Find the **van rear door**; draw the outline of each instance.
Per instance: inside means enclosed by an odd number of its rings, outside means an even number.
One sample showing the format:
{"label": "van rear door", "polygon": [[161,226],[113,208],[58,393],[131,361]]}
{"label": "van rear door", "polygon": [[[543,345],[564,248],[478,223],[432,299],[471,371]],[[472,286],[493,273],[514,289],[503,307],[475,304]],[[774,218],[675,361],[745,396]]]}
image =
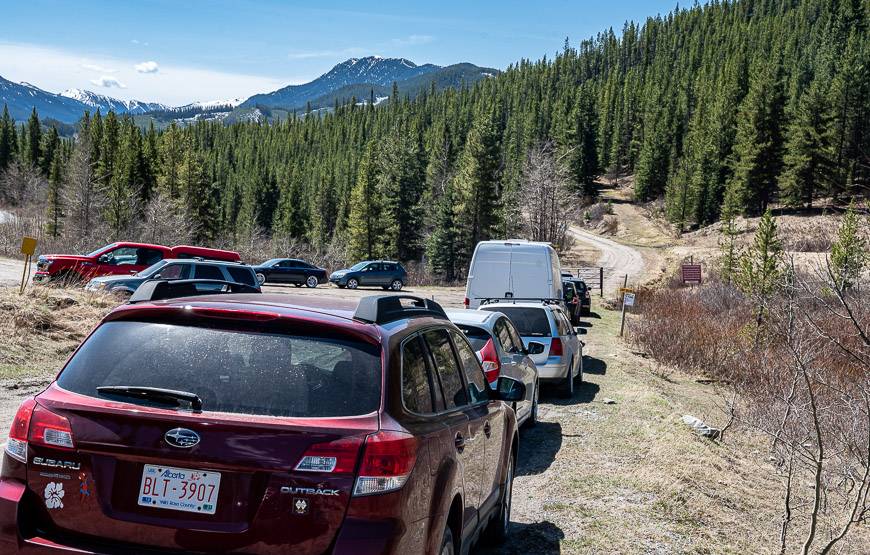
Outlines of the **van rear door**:
{"label": "van rear door", "polygon": [[541,299],[554,297],[553,279],[550,260],[547,249],[537,245],[527,245],[515,244],[512,249],[510,273],[511,289],[514,297],[519,298]]}
{"label": "van rear door", "polygon": [[510,279],[511,271],[512,244],[507,242],[501,243],[487,243],[478,243],[469,272],[466,293],[466,297],[469,301],[468,307],[473,309],[478,307],[484,298],[503,298],[512,296],[513,292]]}

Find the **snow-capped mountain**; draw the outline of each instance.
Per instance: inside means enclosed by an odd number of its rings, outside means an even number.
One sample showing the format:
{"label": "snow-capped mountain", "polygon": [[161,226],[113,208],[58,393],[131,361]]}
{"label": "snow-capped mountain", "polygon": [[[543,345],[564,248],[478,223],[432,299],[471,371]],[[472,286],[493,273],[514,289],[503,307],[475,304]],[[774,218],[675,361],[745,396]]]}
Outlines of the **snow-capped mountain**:
{"label": "snow-capped mountain", "polygon": [[136,100],[122,100],[99,94],[85,90],[72,88],[74,89],[68,89],[60,93],[61,96],[77,100],[93,108],[94,110],[99,109],[104,114],[111,110],[118,114],[127,114],[136,115],[158,110],[166,110],[168,106],[160,103],[148,102],[144,102]]}
{"label": "snow-capped mountain", "polygon": [[29,117],[34,106],[41,118],[50,118],[69,123],[77,121],[88,107],[79,101],[48,92],[27,83],[15,83],[0,77],[0,104],[6,105],[12,118],[18,121],[24,121]]}
{"label": "snow-capped mountain", "polygon": [[164,108],[169,110],[181,111],[193,109],[210,110],[218,108],[229,107],[234,108],[244,102],[245,98],[233,98],[235,99],[204,101],[199,101],[173,108]]}
{"label": "snow-capped mountain", "polygon": [[243,103],[242,107],[257,106],[281,107],[290,109],[304,107],[307,102],[320,98],[349,85],[368,85],[387,86],[394,82],[404,81],[414,77],[438,71],[442,67],[431,64],[418,65],[404,58],[383,58],[376,55],[362,58],[352,58],[335,66],[329,71],[311,82],[300,85],[291,85],[270,93],[252,96]]}

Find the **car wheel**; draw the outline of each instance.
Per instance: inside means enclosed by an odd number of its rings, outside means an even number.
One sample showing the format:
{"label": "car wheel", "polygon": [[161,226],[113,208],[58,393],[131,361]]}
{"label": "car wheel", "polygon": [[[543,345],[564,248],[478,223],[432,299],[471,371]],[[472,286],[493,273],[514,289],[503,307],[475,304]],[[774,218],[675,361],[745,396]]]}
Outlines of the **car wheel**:
{"label": "car wheel", "polygon": [[346,285],[348,289],[354,289],[358,288],[359,284],[358,280],[354,278],[352,278],[347,281],[347,285]]}
{"label": "car wheel", "polygon": [[262,273],[256,273],[256,277],[257,281],[260,285],[263,285],[266,281],[266,276]]}
{"label": "car wheel", "polygon": [[394,290],[395,291],[400,291],[403,287],[403,281],[399,279],[396,279],[391,282],[390,289]]}
{"label": "car wheel", "polygon": [[537,424],[538,420],[539,398],[539,383],[536,382],[534,385],[535,389],[534,394],[532,407],[528,418],[526,422],[526,427],[533,427]]}
{"label": "car wheel", "polygon": [[501,501],[497,512],[497,516],[489,523],[485,532],[485,539],[489,543],[498,545],[504,543],[510,530],[510,521],[512,501],[512,489],[514,473],[514,458],[512,452],[508,462],[508,467]]}
{"label": "car wheel", "polygon": [[305,283],[308,288],[316,288],[318,284],[318,279],[314,276],[310,276],[306,279],[306,283]]}
{"label": "car wheel", "polygon": [[575,378],[573,370],[574,364],[574,360],[572,359],[569,364],[565,380],[563,383],[563,393],[566,398],[572,398],[574,393],[574,382]]}
{"label": "car wheel", "polygon": [[443,536],[442,543],[439,553],[441,555],[455,555],[455,544],[453,538],[452,532],[449,526],[445,526],[445,531]]}

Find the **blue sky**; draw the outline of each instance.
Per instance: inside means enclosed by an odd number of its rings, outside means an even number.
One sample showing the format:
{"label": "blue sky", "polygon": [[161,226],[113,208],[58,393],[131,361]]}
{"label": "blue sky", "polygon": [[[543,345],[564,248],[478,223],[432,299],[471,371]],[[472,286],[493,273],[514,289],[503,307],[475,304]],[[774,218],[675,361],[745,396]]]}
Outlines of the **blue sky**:
{"label": "blue sky", "polygon": [[345,58],[375,55],[407,58],[415,62],[445,65],[463,61],[501,69],[521,58],[537,59],[560,49],[566,36],[575,43],[611,26],[619,32],[625,20],[639,20],[672,10],[677,0],[554,1],[550,0],[484,2],[471,0],[461,1],[300,2],[269,0],[161,0],[115,1],[5,0],[0,31],[0,76],[15,81],[26,81],[56,93],[73,86],[117,97],[181,104],[192,101],[244,97],[290,84],[308,82]]}

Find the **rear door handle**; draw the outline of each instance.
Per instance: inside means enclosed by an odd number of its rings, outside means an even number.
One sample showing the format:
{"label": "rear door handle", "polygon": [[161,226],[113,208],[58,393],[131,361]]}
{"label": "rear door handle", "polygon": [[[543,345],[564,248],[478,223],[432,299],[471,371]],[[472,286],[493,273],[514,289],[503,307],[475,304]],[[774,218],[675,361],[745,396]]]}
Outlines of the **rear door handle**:
{"label": "rear door handle", "polygon": [[491,426],[488,420],[485,424],[484,428],[484,432],[487,438],[491,438]]}

